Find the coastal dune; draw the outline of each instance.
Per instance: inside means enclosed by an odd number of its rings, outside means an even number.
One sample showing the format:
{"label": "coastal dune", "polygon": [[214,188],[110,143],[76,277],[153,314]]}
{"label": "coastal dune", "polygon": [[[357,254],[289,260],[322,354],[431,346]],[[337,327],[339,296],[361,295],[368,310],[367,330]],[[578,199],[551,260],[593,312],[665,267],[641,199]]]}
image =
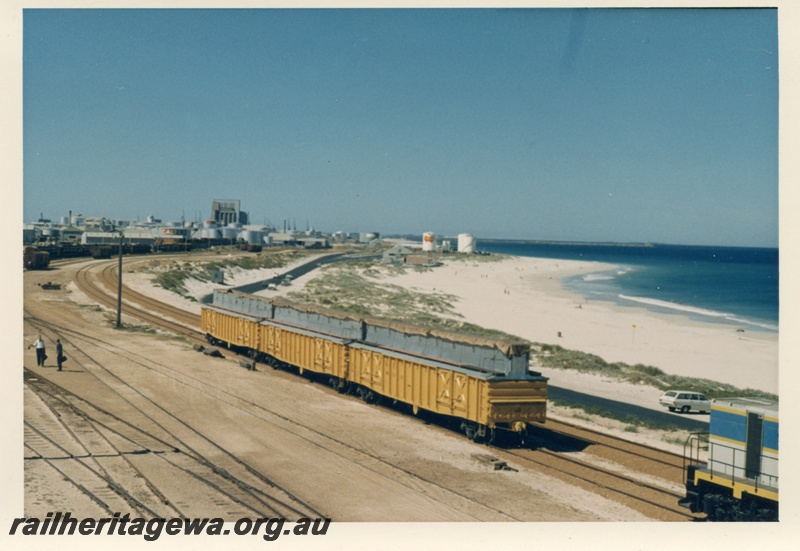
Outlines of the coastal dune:
{"label": "coastal dune", "polygon": [[614,265],[602,263],[539,258],[509,257],[495,262],[445,261],[444,265],[425,271],[407,270],[405,274],[393,277],[391,283],[421,292],[441,292],[458,296],[454,309],[467,321],[487,328],[500,330],[535,342],[561,345],[565,348],[595,354],[607,361],[654,366],[669,374],[710,379],[744,388],[751,388],[778,393],[778,334],[774,332],[743,330],[737,324],[697,322],[684,313],[656,313],[635,302],[629,307],[610,302],[590,301],[563,288],[562,281],[567,277],[610,270]]}

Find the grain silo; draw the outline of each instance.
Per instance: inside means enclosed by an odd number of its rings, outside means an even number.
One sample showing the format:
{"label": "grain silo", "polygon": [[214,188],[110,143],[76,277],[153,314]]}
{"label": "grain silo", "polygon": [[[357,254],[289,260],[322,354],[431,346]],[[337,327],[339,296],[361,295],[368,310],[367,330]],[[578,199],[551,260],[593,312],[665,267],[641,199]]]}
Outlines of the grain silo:
{"label": "grain silo", "polygon": [[431,232],[424,232],[422,240],[422,250],[425,252],[431,252],[435,251],[436,247],[436,234]]}
{"label": "grain silo", "polygon": [[476,238],[471,235],[466,233],[458,234],[458,253],[472,254],[476,252]]}

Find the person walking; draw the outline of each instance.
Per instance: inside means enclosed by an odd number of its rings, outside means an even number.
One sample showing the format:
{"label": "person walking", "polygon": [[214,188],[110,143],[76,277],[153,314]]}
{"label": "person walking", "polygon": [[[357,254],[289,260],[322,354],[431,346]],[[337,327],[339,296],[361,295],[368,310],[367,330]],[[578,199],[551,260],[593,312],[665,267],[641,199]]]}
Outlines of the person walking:
{"label": "person walking", "polygon": [[44,362],[46,358],[46,351],[45,342],[40,334],[36,341],[32,344],[28,346],[28,350],[33,346],[36,350],[37,362],[37,366],[44,366]]}
{"label": "person walking", "polygon": [[63,348],[62,344],[58,338],[56,342],[57,363],[58,371],[62,371],[62,363],[64,359],[63,352]]}

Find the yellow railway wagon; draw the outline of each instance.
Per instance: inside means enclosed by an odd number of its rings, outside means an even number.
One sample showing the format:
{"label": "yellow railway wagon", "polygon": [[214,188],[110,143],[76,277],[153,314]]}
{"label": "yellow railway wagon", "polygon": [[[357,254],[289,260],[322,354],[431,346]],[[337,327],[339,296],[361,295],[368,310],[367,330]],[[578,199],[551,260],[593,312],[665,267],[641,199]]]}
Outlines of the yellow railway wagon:
{"label": "yellow railway wagon", "polygon": [[538,422],[543,424],[546,420],[547,382],[542,380],[490,380],[484,402],[487,406],[484,424],[491,426],[502,424],[529,423]]}
{"label": "yellow railway wagon", "polygon": [[201,328],[203,332],[226,344],[255,350],[259,349],[260,330],[258,325],[259,319],[245,314],[233,313],[211,307],[204,306],[201,311]]}
{"label": "yellow railway wagon", "polygon": [[464,427],[471,437],[485,436],[486,429],[501,428],[518,432],[523,431],[528,423],[546,421],[547,380],[504,380],[487,373],[361,344],[351,344],[350,361],[351,380],[383,396],[409,404],[415,413],[422,409],[443,415],[457,417],[473,424]]}
{"label": "yellow railway wagon", "polygon": [[202,328],[210,342],[236,348],[276,368],[285,365],[295,366],[300,372],[309,371],[328,376],[333,387],[344,392],[354,391],[368,403],[381,396],[410,405],[415,414],[422,410],[461,420],[461,428],[470,439],[492,441],[497,428],[522,433],[528,424],[546,421],[547,378],[527,372],[512,374],[436,359],[304,328],[209,305],[203,305],[201,320]]}
{"label": "yellow railway wagon", "polygon": [[261,333],[260,345],[258,351],[281,362],[297,367],[301,373],[306,370],[347,380],[347,341],[333,337],[323,336],[319,334],[294,327],[280,325],[262,320],[257,326]]}

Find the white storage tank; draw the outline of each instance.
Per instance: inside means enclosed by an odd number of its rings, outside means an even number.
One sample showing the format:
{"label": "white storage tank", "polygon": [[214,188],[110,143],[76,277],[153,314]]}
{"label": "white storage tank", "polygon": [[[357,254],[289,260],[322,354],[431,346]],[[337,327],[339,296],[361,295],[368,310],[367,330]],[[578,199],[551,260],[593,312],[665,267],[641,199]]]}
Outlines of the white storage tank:
{"label": "white storage tank", "polygon": [[238,223],[231,223],[221,229],[221,234],[223,239],[235,240],[242,230],[242,225]]}
{"label": "white storage tank", "polygon": [[423,234],[422,245],[422,250],[425,252],[431,252],[435,251],[436,247],[436,234],[431,232],[426,232]]}
{"label": "white storage tank", "polygon": [[462,253],[471,254],[476,253],[476,238],[471,235],[466,233],[458,234],[458,252]]}
{"label": "white storage tank", "polygon": [[194,238],[197,239],[210,239],[214,240],[220,238],[220,232],[216,228],[210,227],[205,227],[195,233]]}
{"label": "white storage tank", "polygon": [[264,237],[264,232],[255,230],[245,230],[239,234],[239,238],[246,242],[248,244],[261,245]]}

